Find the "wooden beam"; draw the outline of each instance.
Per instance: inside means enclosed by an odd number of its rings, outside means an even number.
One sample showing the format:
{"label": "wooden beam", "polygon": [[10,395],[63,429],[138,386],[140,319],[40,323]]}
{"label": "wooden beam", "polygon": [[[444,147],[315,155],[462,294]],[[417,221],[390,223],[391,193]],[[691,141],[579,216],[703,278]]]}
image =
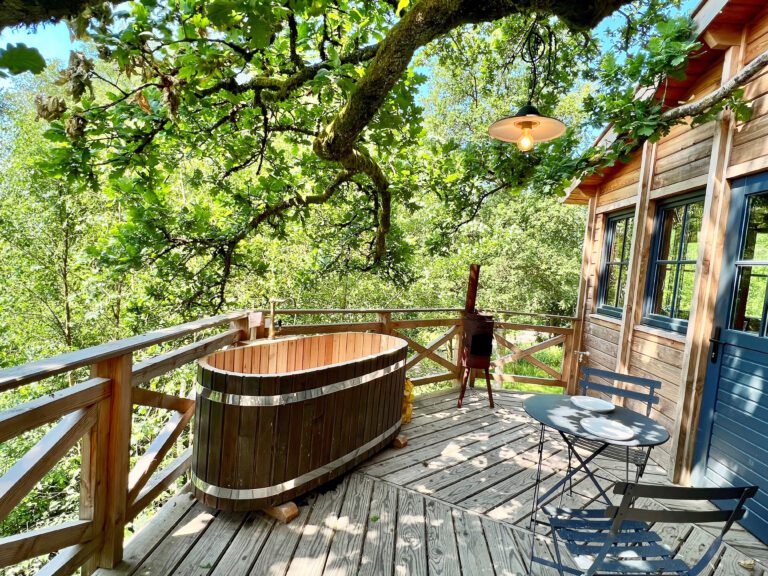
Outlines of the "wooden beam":
{"label": "wooden beam", "polygon": [[567,394],[576,394],[579,366],[582,356],[574,353],[583,349],[583,341],[584,327],[591,311],[588,307],[590,302],[594,303],[595,286],[591,287],[593,294],[590,294],[590,277],[597,278],[596,265],[593,261],[593,254],[596,243],[597,205],[597,196],[591,198],[589,202],[582,251],[582,263],[576,309],[576,318],[572,324],[573,330],[572,351],[570,359],[571,366],[570,379],[567,383]]}
{"label": "wooden beam", "polygon": [[[650,206],[650,190],[653,179],[653,174],[655,159],[656,145],[646,141],[642,150],[640,172],[637,187],[637,201],[635,209],[630,259],[625,282],[625,305],[620,327],[615,371],[624,374],[628,373],[631,353],[631,345],[634,327],[642,319],[645,278],[653,228],[653,213]],[[617,404],[624,404],[626,400],[614,395],[613,402]]]}
{"label": "wooden beam", "polygon": [[[107,398],[96,405],[97,416],[96,423],[83,438],[81,444],[80,504],[79,511],[80,520],[91,522],[96,528],[95,533],[103,535],[107,503],[107,482],[109,462],[108,445],[111,399]],[[98,567],[98,558],[94,554],[87,559],[82,571],[84,576],[92,574]],[[99,538],[98,548],[103,545],[103,538]]]}
{"label": "wooden beam", "polygon": [[716,50],[726,50],[731,47],[740,46],[742,35],[742,28],[735,26],[717,25],[719,26],[711,26],[704,32],[703,39],[709,48]]}
{"label": "wooden beam", "polygon": [[192,398],[185,398],[156,391],[135,387],[132,391],[132,404],[146,406],[180,412],[185,412],[196,403]]}
{"label": "wooden beam", "polygon": [[46,395],[29,402],[8,409],[0,413],[0,443],[27,431],[58,419],[67,414],[79,409],[88,407],[109,396],[111,383],[107,378],[94,378],[82,383]]}
{"label": "wooden beam", "polygon": [[0,539],[0,568],[13,565],[34,557],[52,553],[64,548],[89,540],[93,534],[93,523],[89,521],[72,521],[14,535]]}
{"label": "wooden beam", "polygon": [[246,315],[246,316],[236,319],[230,321],[230,330],[239,330],[239,335],[236,341],[246,341],[250,340],[250,334],[251,314]]}
{"label": "wooden beam", "polygon": [[506,347],[513,346],[513,353],[498,359],[492,362],[492,365],[497,366],[502,366],[508,363],[526,359],[531,355],[554,346],[556,346],[564,342],[566,337],[565,335],[560,335],[526,348],[521,348],[515,345],[512,345],[502,337],[505,343]]}
{"label": "wooden beam", "polygon": [[[699,243],[692,304],[681,370],[681,379],[670,452],[672,461],[668,471],[671,481],[689,485],[705,378],[708,367],[709,340],[714,322],[714,313],[718,290],[731,194],[730,184],[726,177],[736,126],[731,114],[727,112],[722,113],[716,124],[703,211],[704,217],[700,237],[708,241]],[[739,49],[731,47],[725,57],[721,82],[725,83],[737,70],[743,57],[743,46]]]}
{"label": "wooden beam", "polygon": [[378,321],[381,325],[381,333],[388,335],[392,333],[392,324],[391,326],[392,318],[392,314],[388,312],[381,312],[377,314]]}
{"label": "wooden beam", "polygon": [[445,319],[424,319],[400,320],[392,321],[391,324],[392,328],[397,329],[405,329],[429,327],[457,326],[461,323],[461,319],[453,318],[447,318]]}
{"label": "wooden beam", "polygon": [[70,576],[91,557],[101,544],[101,534],[95,538],[87,542],[72,546],[61,551],[38,571],[36,576]]}
{"label": "wooden beam", "polygon": [[696,190],[706,186],[707,182],[707,175],[705,174],[696,177],[687,179],[668,185],[656,188],[653,189],[650,193],[650,200],[656,200],[670,196]]}
{"label": "wooden beam", "polygon": [[163,459],[187,425],[194,414],[195,407],[194,403],[183,413],[174,413],[152,442],[145,452],[138,460],[128,476],[128,502],[134,501],[145,484],[150,480],[151,476],[161,463]]}
{"label": "wooden beam", "polygon": [[592,265],[591,260],[594,247],[594,242],[597,199],[595,195],[589,200],[582,252],[582,261],[576,307],[576,317],[572,323],[573,331],[572,344],[570,348],[570,357],[563,359],[570,362],[570,377],[567,383],[567,394],[575,394],[580,357],[574,352],[582,350],[583,331],[589,310],[587,310],[589,283]]}
{"label": "wooden beam", "polygon": [[439,355],[434,351],[438,348],[454,335],[456,331],[457,327],[452,327],[446,332],[431,342],[425,347],[409,337],[399,332],[393,330],[393,335],[404,339],[417,353],[406,362],[406,371],[427,357],[446,368],[454,374],[459,369],[448,360]]}
{"label": "wooden beam", "polygon": [[577,317],[564,315],[557,315],[537,313],[516,311],[515,310],[491,309],[481,308],[482,313],[488,313],[496,315],[500,315],[518,317],[531,317],[547,319],[547,320],[564,321],[569,322],[577,319]]}
{"label": "wooden beam", "polygon": [[[524,355],[520,357],[525,361],[540,369],[551,376],[558,379],[562,378],[561,373],[543,362],[529,355],[527,356]],[[520,348],[504,338],[501,334],[495,333],[494,335],[496,342],[512,351],[516,354],[522,354],[527,351]]]}
{"label": "wooden beam", "polygon": [[442,382],[458,378],[457,377],[457,374],[452,372],[448,372],[444,373],[424,376],[410,379],[414,386],[418,386]]}
{"label": "wooden beam", "polygon": [[183,337],[206,329],[215,327],[243,317],[248,312],[238,311],[227,314],[206,318],[128,338],[60,355],[0,371],[0,392],[18,387],[18,386],[70,371],[80,367],[90,365],[116,357],[122,356],[147,347]]}
{"label": "wooden beam", "polygon": [[103,545],[99,551],[96,561],[100,567],[113,568],[122,560],[122,554],[128,490],[129,459],[132,419],[132,353],[110,358],[91,367],[92,376],[106,377],[112,380],[112,392],[110,398],[108,421],[108,437],[98,437],[98,443],[106,443],[107,449],[104,456],[108,464],[105,478],[106,488],[106,496],[103,506],[104,512]]}
{"label": "wooden beam", "polygon": [[[463,308],[382,308],[350,309],[339,308],[335,309],[277,309],[277,315],[325,315],[330,314],[334,315],[347,314],[359,315],[385,313],[395,314],[402,313],[454,313],[463,311]],[[253,310],[253,312],[261,312],[265,314],[269,313],[269,309]]]}
{"label": "wooden beam", "polygon": [[34,487],[43,477],[79,440],[94,424],[96,420],[96,408],[82,409],[67,415],[33,447],[12,466],[0,479],[0,521],[4,520],[13,509]]}
{"label": "wooden beam", "polygon": [[370,331],[379,332],[382,325],[378,322],[360,322],[358,323],[311,324],[305,325],[293,325],[283,326],[275,331],[278,336],[291,335],[303,335],[316,334],[339,333],[355,331]]}
{"label": "wooden beam", "polygon": [[132,385],[137,386],[178,368],[194,360],[207,355],[223,347],[239,341],[244,333],[242,328],[238,327],[185,346],[164,354],[159,355],[135,364],[133,370]]}
{"label": "wooden beam", "polygon": [[154,473],[141,491],[131,503],[128,510],[128,518],[133,519],[148,505],[164,491],[169,488],[178,477],[187,472],[190,466],[192,454],[192,447],[185,449],[185,451],[166,467]]}
{"label": "wooden beam", "polygon": [[572,328],[568,327],[547,326],[531,324],[504,322],[495,322],[494,327],[500,329],[504,330],[525,331],[529,331],[554,334],[560,334],[564,335],[572,333]]}
{"label": "wooden beam", "polygon": [[561,380],[538,377],[505,374],[491,373],[492,379],[498,382],[504,382],[523,383],[550,386],[564,387],[565,383]]}
{"label": "wooden beam", "polygon": [[691,15],[694,21],[696,31],[700,33],[706,29],[720,12],[724,9],[729,0],[706,0],[698,5]]}

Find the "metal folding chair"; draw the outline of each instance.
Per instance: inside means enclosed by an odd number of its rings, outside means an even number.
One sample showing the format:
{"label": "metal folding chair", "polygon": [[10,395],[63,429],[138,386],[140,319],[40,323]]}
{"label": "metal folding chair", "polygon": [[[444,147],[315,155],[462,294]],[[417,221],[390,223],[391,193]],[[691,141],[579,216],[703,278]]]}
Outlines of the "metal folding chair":
{"label": "metal folding chair", "polygon": [[[757,494],[758,486],[731,488],[689,488],[619,482],[615,486],[613,492],[622,496],[620,505],[601,509],[572,510],[565,508],[548,508],[549,522],[552,529],[555,562],[532,555],[532,561],[558,570],[560,576],[567,574],[583,574],[590,576],[609,574],[642,574],[686,576],[695,576],[703,571],[719,550],[725,535],[733,524],[745,515],[745,501]],[[724,522],[723,527],[719,535],[693,567],[683,561],[672,557],[672,552],[661,544],[661,536],[650,529],[649,523],[698,523],[703,522]],[[717,510],[662,510],[639,508],[635,504],[638,498],[671,499],[682,501],[737,501],[732,508],[722,507]],[[576,566],[564,565],[559,544],[565,545]]]}
{"label": "metal folding chair", "polygon": [[[596,392],[638,401],[645,404],[645,415],[650,416],[652,407],[660,402],[656,392],[662,387],[660,381],[618,373],[600,369],[585,367],[582,370],[582,377],[579,382],[579,387],[582,394],[586,395],[591,390]],[[625,481],[629,482],[629,464],[636,466],[635,482],[639,481],[645,469],[651,452],[651,448],[634,448],[608,445],[599,455],[607,458],[625,463]],[[594,453],[603,443],[586,439],[572,437],[573,445],[577,448],[582,448]],[[609,381],[616,381],[631,385],[634,388],[619,387],[606,384],[592,380],[598,378]],[[568,455],[568,473],[572,467],[572,454],[569,446]]]}

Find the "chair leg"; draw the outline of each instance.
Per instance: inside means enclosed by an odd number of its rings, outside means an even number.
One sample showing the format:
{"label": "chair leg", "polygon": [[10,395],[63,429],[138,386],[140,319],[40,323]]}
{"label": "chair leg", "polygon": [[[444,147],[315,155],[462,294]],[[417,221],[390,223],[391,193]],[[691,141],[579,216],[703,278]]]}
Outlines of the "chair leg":
{"label": "chair leg", "polygon": [[489,369],[485,367],[485,375],[488,395],[490,408],[494,408],[494,403],[492,390]]}
{"label": "chair leg", "polygon": [[555,554],[555,557],[559,574],[559,576],[564,576],[563,566],[563,562],[561,556],[559,545],[557,538],[557,534],[555,529],[551,528],[552,541]]}
{"label": "chair leg", "polygon": [[457,405],[458,409],[462,407],[463,398],[464,398],[471,368],[465,368],[463,373],[460,394]]}

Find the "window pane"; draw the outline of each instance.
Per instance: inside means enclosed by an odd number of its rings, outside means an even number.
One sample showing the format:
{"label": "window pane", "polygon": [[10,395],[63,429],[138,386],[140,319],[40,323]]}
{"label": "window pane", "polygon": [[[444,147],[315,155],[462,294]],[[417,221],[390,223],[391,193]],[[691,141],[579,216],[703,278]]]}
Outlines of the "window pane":
{"label": "window pane", "polygon": [[652,313],[658,315],[672,317],[672,311],[676,265],[662,264],[657,264],[657,275],[654,301],[652,308]]}
{"label": "window pane", "polygon": [[660,247],[658,260],[677,260],[682,236],[683,219],[685,206],[679,206],[664,210],[663,215]]}
{"label": "window pane", "polygon": [[681,265],[678,280],[677,299],[675,309],[674,317],[685,320],[689,320],[691,304],[692,305],[695,271],[695,264],[685,264]]}
{"label": "window pane", "polygon": [[620,267],[621,272],[618,279],[619,285],[618,289],[619,291],[618,300],[616,306],[620,308],[623,308],[625,300],[625,296],[627,281],[627,273],[628,265],[623,263]]}
{"label": "window pane", "polygon": [[768,195],[750,196],[748,207],[748,222],[744,247],[742,253],[742,259],[747,260],[768,260]]}
{"label": "window pane", "polygon": [[618,262],[622,260],[623,247],[624,241],[624,235],[627,223],[627,219],[623,219],[615,222],[613,240],[613,244],[611,247],[609,261],[612,262]]}
{"label": "window pane", "polygon": [[768,281],[768,267],[762,266],[746,266],[740,267],[737,280],[736,296],[734,302],[731,325],[732,329],[748,332],[759,333],[765,300],[766,288]]}
{"label": "window pane", "polygon": [[634,219],[635,218],[631,217],[626,220],[626,241],[623,247],[623,255],[622,260],[626,262],[630,261],[630,254],[633,231]]}
{"label": "window pane", "polygon": [[686,232],[683,249],[682,260],[696,260],[698,255],[698,246],[699,234],[701,230],[703,218],[703,210],[704,204],[703,201],[704,200],[688,205],[688,218],[686,228]]}
{"label": "window pane", "polygon": [[608,265],[606,269],[606,278],[605,301],[604,303],[609,306],[615,306],[619,280],[619,275],[620,265]]}

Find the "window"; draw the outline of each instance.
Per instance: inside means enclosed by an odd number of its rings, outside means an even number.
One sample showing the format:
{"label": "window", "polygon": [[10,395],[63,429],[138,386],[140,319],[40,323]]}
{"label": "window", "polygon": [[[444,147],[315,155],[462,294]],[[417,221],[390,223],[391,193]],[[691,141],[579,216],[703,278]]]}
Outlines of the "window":
{"label": "window", "polygon": [[682,333],[686,332],[692,302],[699,242],[699,236],[702,224],[704,199],[701,192],[658,205],[649,269],[649,282],[645,304],[644,323],[653,326]]}
{"label": "window", "polygon": [[751,333],[758,336],[766,336],[766,319],[768,304],[768,194],[749,196],[747,204],[747,216],[739,258],[736,263],[737,275],[735,294],[731,316],[730,329]]}
{"label": "window", "polygon": [[597,312],[617,317],[621,317],[624,304],[627,274],[629,264],[634,221],[633,212],[625,212],[612,215],[607,218],[604,240],[604,247]]}

